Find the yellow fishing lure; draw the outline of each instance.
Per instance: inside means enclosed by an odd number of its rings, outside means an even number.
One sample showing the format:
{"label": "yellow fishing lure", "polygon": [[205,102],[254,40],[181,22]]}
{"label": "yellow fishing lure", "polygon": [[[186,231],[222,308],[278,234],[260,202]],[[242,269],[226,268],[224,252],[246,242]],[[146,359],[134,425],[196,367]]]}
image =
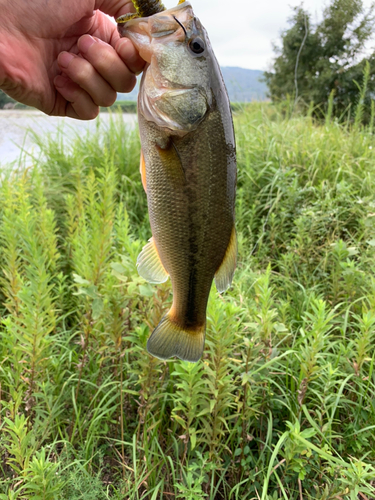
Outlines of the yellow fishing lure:
{"label": "yellow fishing lure", "polygon": [[[119,24],[123,24],[132,19],[142,17],[148,17],[160,12],[167,10],[161,1],[162,0],[131,0],[136,10],[136,13],[130,13],[119,17],[116,21]],[[180,4],[183,0],[180,0]]]}

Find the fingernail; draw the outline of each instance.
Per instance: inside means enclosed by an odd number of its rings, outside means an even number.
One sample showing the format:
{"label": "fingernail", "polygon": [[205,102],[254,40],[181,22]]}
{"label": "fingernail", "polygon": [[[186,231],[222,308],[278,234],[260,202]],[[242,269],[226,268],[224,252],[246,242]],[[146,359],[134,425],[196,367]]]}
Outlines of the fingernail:
{"label": "fingernail", "polygon": [[60,67],[67,68],[71,60],[75,57],[73,54],[67,52],[63,52],[59,55],[58,60],[58,62]]}
{"label": "fingernail", "polygon": [[95,39],[91,36],[90,35],[86,35],[82,37],[79,42],[79,48],[80,52],[84,53],[88,52],[89,48],[95,43],[96,43]]}
{"label": "fingernail", "polygon": [[69,79],[65,76],[59,75],[55,77],[54,82],[55,86],[61,88],[62,88],[65,86]]}

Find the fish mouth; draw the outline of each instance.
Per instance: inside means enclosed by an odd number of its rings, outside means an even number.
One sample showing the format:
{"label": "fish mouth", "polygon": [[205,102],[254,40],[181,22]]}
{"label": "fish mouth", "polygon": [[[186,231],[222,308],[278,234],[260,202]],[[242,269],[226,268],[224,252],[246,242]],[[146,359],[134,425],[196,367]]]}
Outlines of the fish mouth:
{"label": "fish mouth", "polygon": [[125,37],[130,39],[138,51],[142,59],[147,63],[151,64],[151,56],[152,54],[150,46],[151,40],[149,34],[148,22],[148,18],[135,18],[123,24],[118,24],[118,32],[120,33],[121,37]]}
{"label": "fish mouth", "polygon": [[[131,13],[121,16],[115,20],[118,25],[118,29],[122,24],[122,26],[127,23],[131,20],[138,19],[147,19],[152,16],[144,17],[140,18],[137,14]],[[170,9],[164,10],[156,13],[152,15],[156,15],[161,13],[159,12],[171,12],[178,11],[187,7],[191,7],[191,5],[189,1],[183,1],[185,2],[181,2],[176,6]]]}
{"label": "fish mouth", "polygon": [[[173,14],[181,11],[185,9],[191,8],[190,2],[186,1],[172,8],[158,13],[148,17],[137,17],[133,14],[122,16],[116,20],[118,31],[121,37],[127,37],[133,42],[140,55],[147,63],[151,63],[152,53],[151,47],[153,39],[165,37],[172,35],[182,28],[183,35],[181,41],[183,41],[186,35],[186,31],[184,27]],[[150,27],[149,19],[153,19],[153,27]],[[157,30],[160,25],[160,31]],[[159,17],[160,23],[157,22]]]}

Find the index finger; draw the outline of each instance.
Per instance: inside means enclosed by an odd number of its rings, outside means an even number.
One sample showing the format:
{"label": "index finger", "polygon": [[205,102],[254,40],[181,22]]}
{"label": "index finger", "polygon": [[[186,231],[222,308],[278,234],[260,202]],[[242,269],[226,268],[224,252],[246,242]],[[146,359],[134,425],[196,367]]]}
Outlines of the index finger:
{"label": "index finger", "polygon": [[[145,63],[139,56],[138,52],[130,41],[126,39],[121,39],[116,27],[114,26],[111,34],[110,43],[116,50],[118,54],[133,74],[139,74],[142,70],[145,64]],[[127,13],[136,11],[132,0],[95,0],[95,8],[104,13],[112,16],[116,18]],[[93,35],[103,39],[98,33],[89,33]]]}
{"label": "index finger", "polygon": [[145,65],[145,61],[141,58],[138,52],[131,41],[126,38],[120,38],[115,45],[115,49],[120,57],[124,62],[131,72],[137,75],[141,73]]}

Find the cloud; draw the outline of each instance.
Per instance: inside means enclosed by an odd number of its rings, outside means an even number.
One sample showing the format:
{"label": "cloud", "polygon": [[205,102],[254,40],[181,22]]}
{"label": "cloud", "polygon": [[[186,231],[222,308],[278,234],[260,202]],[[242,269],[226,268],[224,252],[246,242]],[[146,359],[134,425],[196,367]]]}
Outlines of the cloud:
{"label": "cloud", "polygon": [[[300,5],[301,0],[268,0],[253,2],[246,0],[237,0],[229,2],[228,0],[191,0],[194,11],[208,31],[212,45],[219,63],[224,66],[238,66],[251,69],[267,69],[274,56],[271,42],[279,40],[281,31],[288,27],[288,20],[292,14],[292,7]],[[320,19],[323,8],[328,2],[324,0],[304,0],[304,7],[313,15],[313,19]],[[178,4],[178,0],[163,0],[168,9]],[[364,4],[368,6],[372,0],[365,0]]]}

